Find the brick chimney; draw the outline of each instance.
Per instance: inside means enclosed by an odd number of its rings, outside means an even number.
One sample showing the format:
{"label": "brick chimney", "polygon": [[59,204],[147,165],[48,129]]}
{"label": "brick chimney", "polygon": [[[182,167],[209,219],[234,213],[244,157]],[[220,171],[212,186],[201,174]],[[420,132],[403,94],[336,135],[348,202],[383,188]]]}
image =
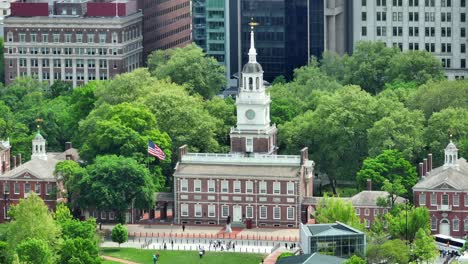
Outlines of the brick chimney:
{"label": "brick chimney", "polygon": [[428,154],[428,169],[427,173],[430,173],[431,172],[433,167],[432,166],[432,154]]}
{"label": "brick chimney", "polygon": [[22,155],[20,154],[18,154],[17,157],[18,166],[21,166],[22,164]]}
{"label": "brick chimney", "polygon": [[301,165],[305,163],[306,160],[308,160],[308,147],[303,147],[305,148],[301,149],[300,153],[301,161]]}
{"label": "brick chimney", "polygon": [[6,171],[6,161],[2,161],[2,167],[1,172],[3,175]]}
{"label": "brick chimney", "polygon": [[183,155],[187,154],[187,148],[188,148],[187,144],[182,145],[184,146],[179,147],[179,156],[178,158],[180,162],[181,160]]}
{"label": "brick chimney", "polygon": [[428,166],[427,162],[428,163],[426,158],[424,159],[423,160],[423,176],[426,176],[427,172],[427,168]]}
{"label": "brick chimney", "polygon": [[367,191],[372,191],[372,180],[371,179],[367,179]]}
{"label": "brick chimney", "polygon": [[13,156],[13,163],[12,161],[13,165],[12,163],[13,167],[12,169],[16,168],[17,167],[16,164],[17,166],[16,156]]}
{"label": "brick chimney", "polygon": [[65,151],[71,149],[72,147],[72,142],[65,142]]}
{"label": "brick chimney", "polygon": [[420,179],[424,179],[425,177],[423,173],[423,162],[420,162],[419,165],[419,175]]}

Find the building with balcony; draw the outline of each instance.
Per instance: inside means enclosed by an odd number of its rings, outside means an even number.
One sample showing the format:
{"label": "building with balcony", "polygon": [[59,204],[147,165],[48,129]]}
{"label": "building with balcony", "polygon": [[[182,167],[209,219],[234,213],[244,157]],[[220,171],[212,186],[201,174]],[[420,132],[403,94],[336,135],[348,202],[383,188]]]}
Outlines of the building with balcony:
{"label": "building with balcony", "polygon": [[388,46],[398,46],[402,51],[415,50],[426,50],[440,59],[445,70],[446,76],[450,79],[464,78],[468,76],[466,47],[467,43],[467,29],[468,25],[467,14],[468,9],[464,0],[459,1],[413,0],[362,0],[353,2],[353,43],[360,41],[382,41]]}
{"label": "building with balcony", "polygon": [[299,155],[277,155],[276,127],[270,124],[270,98],[267,94],[263,82],[263,71],[261,66],[257,61],[253,30],[252,28],[249,53],[249,61],[243,68],[243,76],[236,101],[237,109],[237,126],[231,129],[231,151],[227,154],[205,153],[188,153],[187,146],[182,146],[179,150],[179,160],[175,168],[174,177],[174,221],[178,224],[200,224],[223,225],[231,222],[236,225],[280,227],[298,227],[302,221],[307,222],[307,214],[303,215],[301,205],[302,199],[307,196],[312,196],[312,179],[314,163],[308,159],[308,151],[305,147]]}
{"label": "building with balcony", "polygon": [[[34,192],[42,198],[49,209],[54,210],[57,200],[61,196],[57,189],[57,179],[54,175],[55,165],[59,162],[65,160],[79,160],[78,151],[72,147],[71,143],[67,141],[64,152],[56,152],[48,153],[46,150],[46,140],[38,131],[32,142],[32,153],[30,161],[23,163],[21,155],[13,156],[10,169],[0,172],[0,190],[2,190],[2,197],[0,197],[0,223],[7,221],[9,219],[8,210],[11,206],[17,204],[20,199],[25,199],[30,192]],[[6,161],[10,161],[9,151],[4,157]],[[1,142],[0,149],[5,146],[5,142]]]}
{"label": "building with balcony", "polygon": [[34,76],[41,81],[47,81],[52,85],[56,79],[72,83],[74,87],[84,84],[92,80],[106,80],[118,74],[131,71],[142,65],[142,12],[137,10],[136,0],[118,1],[104,1],[80,0],[71,2],[67,1],[39,2],[21,2],[11,3],[11,15],[5,19],[4,50],[5,80],[7,84],[19,76]]}
{"label": "building with balcony", "polygon": [[458,158],[458,149],[454,143],[450,142],[445,149],[445,161],[443,165],[437,168],[432,169],[432,155],[422,163],[419,164],[420,180],[413,188],[415,206],[424,206],[428,208],[431,219],[431,229],[434,234],[442,234],[457,237],[464,237],[468,232],[468,162],[463,158]]}
{"label": "building with balcony", "polygon": [[143,14],[143,62],[146,63],[148,55],[152,52],[159,49],[167,49],[186,46],[188,44],[192,42],[192,29],[191,6],[191,0],[138,0],[138,8],[142,10]]}

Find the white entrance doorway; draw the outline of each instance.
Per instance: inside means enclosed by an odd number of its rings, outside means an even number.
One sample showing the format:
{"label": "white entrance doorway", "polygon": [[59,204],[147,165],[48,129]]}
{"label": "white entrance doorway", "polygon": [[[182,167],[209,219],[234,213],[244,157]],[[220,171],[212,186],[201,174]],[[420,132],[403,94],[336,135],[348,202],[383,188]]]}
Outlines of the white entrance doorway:
{"label": "white entrance doorway", "polygon": [[242,207],[240,206],[233,206],[233,222],[242,222]]}
{"label": "white entrance doorway", "polygon": [[440,234],[450,236],[450,225],[448,220],[446,219],[442,219],[439,226],[439,230]]}

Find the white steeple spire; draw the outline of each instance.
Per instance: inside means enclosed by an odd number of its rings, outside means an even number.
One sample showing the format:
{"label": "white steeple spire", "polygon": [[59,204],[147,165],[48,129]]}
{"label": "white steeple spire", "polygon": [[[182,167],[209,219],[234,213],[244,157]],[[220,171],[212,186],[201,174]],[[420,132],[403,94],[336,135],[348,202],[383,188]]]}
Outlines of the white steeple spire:
{"label": "white steeple spire", "polygon": [[39,130],[39,126],[38,125],[38,130],[36,135],[34,139],[32,141],[32,153],[31,160],[37,159],[46,160],[47,160],[46,145],[46,141],[42,135],[41,135]]}
{"label": "white steeple spire", "polygon": [[458,150],[455,144],[450,139],[450,143],[446,146],[445,151],[445,159],[444,168],[452,167],[457,168],[458,168],[458,162],[457,164],[458,156]]}
{"label": "white steeple spire", "polygon": [[251,18],[251,22],[248,24],[251,26],[250,41],[250,48],[248,53],[249,57],[249,62],[253,63],[256,62],[256,57],[257,53],[255,48],[254,39],[254,27],[258,25],[259,24],[255,22],[254,23],[253,18]]}

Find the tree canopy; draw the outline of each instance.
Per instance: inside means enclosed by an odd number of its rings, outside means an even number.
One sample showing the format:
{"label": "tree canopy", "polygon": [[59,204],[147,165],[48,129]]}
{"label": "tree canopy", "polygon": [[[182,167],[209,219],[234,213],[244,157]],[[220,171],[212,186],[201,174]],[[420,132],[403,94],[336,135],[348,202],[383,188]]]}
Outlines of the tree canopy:
{"label": "tree canopy", "polygon": [[363,225],[360,223],[360,219],[356,214],[351,202],[342,200],[342,199],[335,197],[329,197],[325,196],[319,202],[316,208],[315,217],[317,223],[334,223],[338,221],[356,228],[362,230],[364,229]]}

